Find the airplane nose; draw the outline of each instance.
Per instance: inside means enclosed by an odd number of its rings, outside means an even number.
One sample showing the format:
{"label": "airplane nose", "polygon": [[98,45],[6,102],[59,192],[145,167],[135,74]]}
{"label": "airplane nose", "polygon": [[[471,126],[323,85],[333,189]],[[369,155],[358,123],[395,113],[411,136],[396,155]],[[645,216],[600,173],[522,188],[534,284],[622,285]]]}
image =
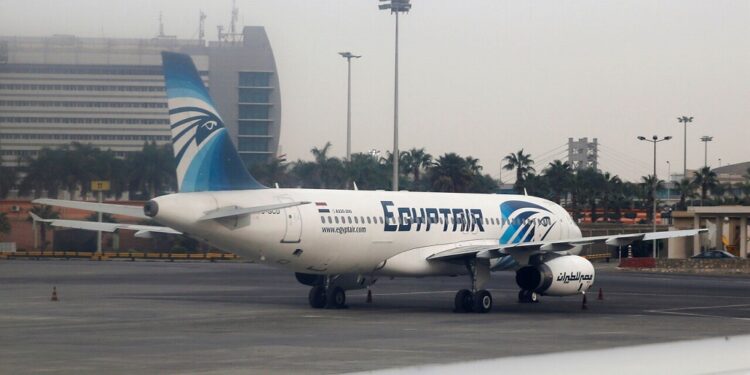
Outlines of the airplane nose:
{"label": "airplane nose", "polygon": [[154,217],[158,214],[159,207],[158,209],[158,203],[153,200],[147,201],[143,208],[145,216]]}

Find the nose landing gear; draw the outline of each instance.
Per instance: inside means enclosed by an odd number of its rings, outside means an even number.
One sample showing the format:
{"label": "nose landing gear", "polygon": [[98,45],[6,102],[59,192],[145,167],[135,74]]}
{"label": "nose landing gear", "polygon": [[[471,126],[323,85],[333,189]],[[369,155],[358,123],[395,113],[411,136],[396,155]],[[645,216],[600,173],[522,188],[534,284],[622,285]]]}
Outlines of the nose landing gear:
{"label": "nose landing gear", "polygon": [[537,303],[539,302],[539,298],[537,293],[533,291],[525,290],[521,290],[518,295],[518,299],[519,303]]}

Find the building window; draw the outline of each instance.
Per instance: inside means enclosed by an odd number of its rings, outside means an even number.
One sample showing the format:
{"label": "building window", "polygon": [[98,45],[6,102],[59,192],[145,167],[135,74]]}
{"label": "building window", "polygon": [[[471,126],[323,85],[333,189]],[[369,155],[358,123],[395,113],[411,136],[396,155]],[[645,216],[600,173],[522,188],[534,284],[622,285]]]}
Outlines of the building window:
{"label": "building window", "polygon": [[239,151],[246,151],[265,152],[269,151],[269,138],[258,138],[242,137],[238,137],[238,147]]}
{"label": "building window", "polygon": [[272,73],[264,72],[239,72],[239,78],[240,86],[249,87],[270,87],[270,77]]}
{"label": "building window", "polygon": [[239,88],[239,101],[242,103],[269,103],[270,91],[269,89],[247,88]]}
{"label": "building window", "polygon": [[270,121],[239,121],[238,131],[239,135],[260,135],[265,136],[269,135]]}
{"label": "building window", "polygon": [[264,105],[257,105],[239,104],[239,119],[269,119],[269,107]]}

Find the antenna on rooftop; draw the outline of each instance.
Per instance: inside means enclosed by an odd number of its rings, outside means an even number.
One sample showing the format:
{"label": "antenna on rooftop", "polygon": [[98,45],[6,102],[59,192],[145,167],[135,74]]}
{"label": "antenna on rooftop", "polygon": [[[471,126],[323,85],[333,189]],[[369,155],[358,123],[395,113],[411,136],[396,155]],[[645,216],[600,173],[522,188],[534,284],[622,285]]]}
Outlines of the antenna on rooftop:
{"label": "antenna on rooftop", "polygon": [[198,36],[199,42],[201,46],[205,46],[205,23],[206,15],[203,11],[199,11],[199,32]]}
{"label": "antenna on rooftop", "polygon": [[217,26],[219,37],[219,41],[222,42],[237,43],[242,42],[244,34],[237,32],[237,24],[239,11],[236,5],[236,1],[234,0],[232,2],[231,20],[230,21],[229,32],[223,32],[224,28],[223,26]]}
{"label": "antenna on rooftop", "polygon": [[165,37],[163,19],[163,15],[161,11],[159,14],[159,32],[158,37]]}

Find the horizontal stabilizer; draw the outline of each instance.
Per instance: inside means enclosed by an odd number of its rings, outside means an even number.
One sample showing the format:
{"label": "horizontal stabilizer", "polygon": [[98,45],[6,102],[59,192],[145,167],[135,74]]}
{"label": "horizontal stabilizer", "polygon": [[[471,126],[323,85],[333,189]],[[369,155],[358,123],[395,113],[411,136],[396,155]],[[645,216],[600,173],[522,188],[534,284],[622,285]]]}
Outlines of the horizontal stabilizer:
{"label": "horizontal stabilizer", "polygon": [[31,203],[85,210],[133,217],[147,219],[149,218],[143,213],[143,207],[100,203],[95,202],[77,201],[76,201],[42,198],[33,200]]}
{"label": "horizontal stabilizer", "polygon": [[148,232],[172,234],[182,234],[180,232],[168,227],[118,223],[95,222],[57,219],[43,219],[33,213],[30,213],[34,221],[46,222],[53,226],[58,227],[107,232],[113,232],[117,230],[133,230],[140,233],[144,232]]}
{"label": "horizontal stabilizer", "polygon": [[197,220],[201,221],[231,217],[273,210],[297,206],[312,203],[310,202],[303,201],[301,202],[291,202],[261,206],[249,207],[229,206],[223,207],[213,210],[207,212],[200,218]]}

